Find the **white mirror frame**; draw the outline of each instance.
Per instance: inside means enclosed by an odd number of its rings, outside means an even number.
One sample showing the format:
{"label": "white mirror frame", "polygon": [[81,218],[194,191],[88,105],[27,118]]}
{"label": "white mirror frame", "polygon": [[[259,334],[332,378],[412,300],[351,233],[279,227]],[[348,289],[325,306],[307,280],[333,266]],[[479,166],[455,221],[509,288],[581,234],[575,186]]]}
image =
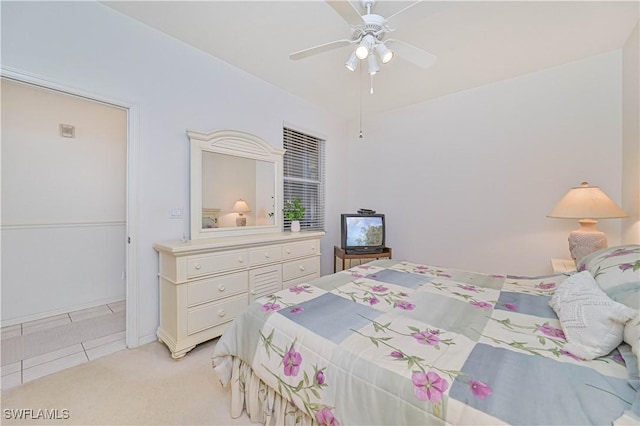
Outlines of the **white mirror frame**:
{"label": "white mirror frame", "polygon": [[[273,147],[261,138],[251,134],[234,130],[221,130],[205,133],[187,130],[190,141],[190,211],[191,239],[200,239],[279,232],[283,230],[283,224],[281,208],[282,203],[283,185],[282,173],[284,149]],[[274,163],[274,203],[275,207],[273,225],[216,228],[202,228],[202,152],[211,152]]]}

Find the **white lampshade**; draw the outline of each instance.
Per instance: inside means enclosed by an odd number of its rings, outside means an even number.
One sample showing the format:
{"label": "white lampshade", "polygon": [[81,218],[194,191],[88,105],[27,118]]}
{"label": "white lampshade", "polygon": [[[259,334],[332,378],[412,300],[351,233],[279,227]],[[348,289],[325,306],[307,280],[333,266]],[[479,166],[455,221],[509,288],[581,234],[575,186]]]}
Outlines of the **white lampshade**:
{"label": "white lampshade", "polygon": [[236,212],[240,213],[249,212],[251,211],[248,205],[245,200],[241,199],[240,199],[235,202],[235,203],[233,207],[233,211]]}
{"label": "white lampshade", "polygon": [[597,186],[589,186],[587,182],[582,182],[579,187],[575,187],[568,191],[566,195],[561,199],[547,216],[553,218],[588,219],[621,218],[629,215],[614,202]]}
{"label": "white lampshade", "polygon": [[626,217],[629,215],[596,186],[589,186],[587,182],[582,182],[580,186],[570,189],[565,196],[561,199],[547,216],[551,218],[579,219],[580,228],[571,232],[568,239],[571,256],[575,262],[595,251],[607,247],[607,239],[606,234],[596,229],[597,219],[616,218]]}

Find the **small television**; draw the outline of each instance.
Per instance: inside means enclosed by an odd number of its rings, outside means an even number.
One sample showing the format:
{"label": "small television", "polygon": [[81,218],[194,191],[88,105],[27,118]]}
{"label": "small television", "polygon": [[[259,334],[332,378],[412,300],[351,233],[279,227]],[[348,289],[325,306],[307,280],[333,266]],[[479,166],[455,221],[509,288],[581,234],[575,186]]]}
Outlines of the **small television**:
{"label": "small television", "polygon": [[344,251],[350,254],[365,253],[382,253],[385,249],[385,218],[384,214],[341,214],[341,246]]}

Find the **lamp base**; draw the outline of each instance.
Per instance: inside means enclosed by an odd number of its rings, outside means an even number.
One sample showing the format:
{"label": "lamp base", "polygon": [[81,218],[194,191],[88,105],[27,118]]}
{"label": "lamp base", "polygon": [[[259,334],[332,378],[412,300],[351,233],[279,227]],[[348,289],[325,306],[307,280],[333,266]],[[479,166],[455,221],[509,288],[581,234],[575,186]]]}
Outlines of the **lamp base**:
{"label": "lamp base", "polygon": [[236,225],[239,226],[246,226],[247,221],[246,216],[238,216],[236,219]]}
{"label": "lamp base", "polygon": [[584,219],[579,221],[581,227],[578,229],[571,232],[568,239],[571,256],[576,264],[584,257],[593,252],[608,247],[606,233],[597,230],[596,227],[597,221],[589,219]]}

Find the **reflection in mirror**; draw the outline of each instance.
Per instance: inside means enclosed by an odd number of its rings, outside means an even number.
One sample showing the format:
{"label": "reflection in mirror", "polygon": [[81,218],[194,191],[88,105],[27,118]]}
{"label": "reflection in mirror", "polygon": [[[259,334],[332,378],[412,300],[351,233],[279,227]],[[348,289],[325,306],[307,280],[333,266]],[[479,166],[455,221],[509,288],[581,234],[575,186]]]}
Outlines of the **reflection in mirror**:
{"label": "reflection in mirror", "polygon": [[284,150],[272,146],[264,140],[254,135],[236,130],[219,130],[208,133],[187,131],[190,141],[190,172],[191,239],[196,239],[282,232],[282,165]]}
{"label": "reflection in mirror", "polygon": [[[202,192],[203,228],[220,228],[242,226],[256,226],[273,225],[275,217],[275,171],[272,163],[270,162],[235,156],[210,152],[202,152]],[[246,217],[246,221],[237,220],[242,217]],[[244,199],[245,205],[237,202]],[[215,218],[210,212],[217,212]]]}
{"label": "reflection in mirror", "polygon": [[220,209],[202,209],[202,228],[206,229],[219,228],[219,215]]}

